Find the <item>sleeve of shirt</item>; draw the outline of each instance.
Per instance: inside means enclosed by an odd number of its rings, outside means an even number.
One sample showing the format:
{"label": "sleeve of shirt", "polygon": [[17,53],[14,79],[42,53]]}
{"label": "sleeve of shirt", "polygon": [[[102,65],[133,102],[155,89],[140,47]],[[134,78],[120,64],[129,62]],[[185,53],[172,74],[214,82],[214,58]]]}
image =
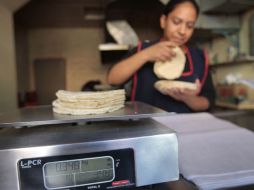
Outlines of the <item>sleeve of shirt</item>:
{"label": "sleeve of shirt", "polygon": [[214,87],[212,79],[210,72],[209,71],[205,82],[200,94],[202,96],[204,96],[208,98],[210,104],[210,108],[214,106],[215,104],[215,96],[216,96]]}
{"label": "sleeve of shirt", "polygon": [[208,100],[210,104],[209,111],[215,104],[215,100],[216,96],[215,89],[213,83],[212,77],[210,71],[208,70],[207,76],[201,91],[200,96],[205,96]]}

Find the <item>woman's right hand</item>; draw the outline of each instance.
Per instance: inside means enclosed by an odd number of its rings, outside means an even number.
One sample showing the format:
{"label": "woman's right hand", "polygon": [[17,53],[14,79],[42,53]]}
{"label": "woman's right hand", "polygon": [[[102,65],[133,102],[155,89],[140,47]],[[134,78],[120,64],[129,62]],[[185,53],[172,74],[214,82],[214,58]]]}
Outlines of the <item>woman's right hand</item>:
{"label": "woman's right hand", "polygon": [[170,61],[176,55],[173,49],[175,46],[175,44],[169,41],[164,41],[157,43],[150,47],[143,50],[142,52],[146,57],[147,61],[155,62],[158,61],[163,61],[161,62]]}
{"label": "woman's right hand", "polygon": [[152,62],[157,61],[166,61],[171,60],[175,55],[175,51],[174,53],[173,49],[175,46],[172,42],[166,41],[162,41],[139,52],[128,58],[121,61],[115,65],[113,67],[108,74],[108,78],[107,79],[109,84],[113,85],[117,85],[122,84],[125,82],[146,63],[152,61]]}

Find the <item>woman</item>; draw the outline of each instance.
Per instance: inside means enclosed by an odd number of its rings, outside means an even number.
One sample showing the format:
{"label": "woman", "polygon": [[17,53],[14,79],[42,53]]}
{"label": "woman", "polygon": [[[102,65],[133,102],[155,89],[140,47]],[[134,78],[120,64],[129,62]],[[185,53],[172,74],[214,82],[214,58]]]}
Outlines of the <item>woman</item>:
{"label": "woman", "polygon": [[[170,112],[185,113],[208,110],[214,104],[214,90],[211,77],[208,71],[208,62],[204,52],[198,49],[190,47],[187,44],[193,33],[195,25],[199,12],[199,8],[195,0],[171,0],[165,7],[163,14],[160,19],[160,25],[163,31],[163,37],[158,41],[154,42],[144,43],[132,51],[131,55],[126,59],[122,60],[111,69],[108,75],[108,83],[114,85],[119,85],[125,83],[133,77],[132,101],[133,100],[141,101],[155,106],[161,108]],[[186,54],[187,61],[186,62],[184,71],[181,77],[175,80],[195,82],[198,87],[198,90],[192,91],[185,89],[176,89],[168,90],[166,95],[162,94],[154,88],[154,83],[159,80],[153,72],[153,66],[155,61],[165,61],[173,59],[175,55],[173,48],[178,45]]]}

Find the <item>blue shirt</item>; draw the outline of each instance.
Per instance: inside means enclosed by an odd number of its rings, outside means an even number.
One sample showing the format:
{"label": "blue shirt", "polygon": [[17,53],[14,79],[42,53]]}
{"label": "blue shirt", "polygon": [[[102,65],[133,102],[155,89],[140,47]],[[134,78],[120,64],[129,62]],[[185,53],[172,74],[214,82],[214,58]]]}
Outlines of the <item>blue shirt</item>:
{"label": "blue shirt", "polygon": [[[137,72],[133,77],[132,96],[132,100],[144,102],[167,111],[169,112],[184,113],[189,113],[194,112],[184,103],[176,100],[167,95],[164,95],[154,88],[154,83],[160,80],[154,73],[153,70],[154,63],[145,63]],[[187,51],[186,57],[187,56],[185,67],[182,76],[175,80],[193,82],[198,78],[201,82],[202,88],[199,94],[201,96],[207,97],[208,101],[210,102],[210,106],[214,104],[215,94],[211,76],[208,70],[208,64],[209,63],[205,64],[205,59],[204,52],[196,48],[188,47],[186,53]],[[154,42],[142,42],[142,50],[158,42],[158,41]],[[135,48],[127,55],[130,56],[137,52],[137,48]]]}

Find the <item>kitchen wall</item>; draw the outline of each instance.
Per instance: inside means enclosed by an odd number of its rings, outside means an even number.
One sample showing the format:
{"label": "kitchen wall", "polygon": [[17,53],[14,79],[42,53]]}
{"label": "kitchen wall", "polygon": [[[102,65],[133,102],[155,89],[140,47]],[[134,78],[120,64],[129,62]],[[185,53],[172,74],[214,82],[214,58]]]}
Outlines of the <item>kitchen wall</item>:
{"label": "kitchen wall", "polygon": [[12,12],[0,4],[0,59],[1,57],[0,64],[0,113],[4,111],[8,111],[14,108],[16,108],[17,104],[17,91],[16,66],[15,57],[14,38],[13,23],[12,16]]}
{"label": "kitchen wall", "polygon": [[[62,58],[66,59],[67,66],[66,70],[67,70],[66,76],[67,82],[66,90],[80,90],[83,84],[89,80],[98,79],[105,83],[106,83],[106,75],[110,66],[111,65],[102,65],[100,58],[100,53],[98,49],[99,44],[105,43],[104,32],[102,28],[98,27],[90,27],[88,28],[61,28],[39,29],[30,29],[28,33],[28,44],[30,76],[30,91],[35,90],[34,77],[33,63],[35,59],[42,58]],[[149,39],[155,39],[158,35],[157,31],[150,30],[152,31],[147,32],[147,29],[139,28],[138,27],[137,32],[140,35],[142,40]]]}
{"label": "kitchen wall", "polygon": [[104,34],[101,28],[92,27],[90,28],[61,28],[39,29],[31,29],[28,34],[29,60],[31,80],[30,81],[30,90],[35,90],[34,79],[33,63],[35,59],[42,58],[65,58],[67,66],[66,71],[67,69],[66,77],[67,83],[66,90],[80,90],[83,84],[89,80],[98,79],[105,83],[106,81],[106,75],[109,65],[105,65],[101,64],[100,57],[100,53],[98,50],[98,45],[104,42]]}

